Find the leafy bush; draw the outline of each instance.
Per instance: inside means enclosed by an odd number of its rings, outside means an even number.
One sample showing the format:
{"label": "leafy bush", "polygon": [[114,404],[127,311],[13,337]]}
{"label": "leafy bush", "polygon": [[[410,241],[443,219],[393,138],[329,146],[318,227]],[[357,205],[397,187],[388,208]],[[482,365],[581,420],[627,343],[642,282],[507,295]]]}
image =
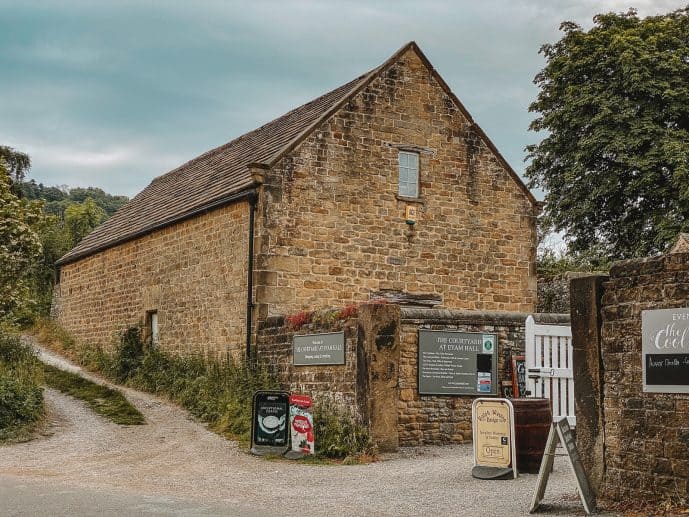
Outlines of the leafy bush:
{"label": "leafy bush", "polygon": [[15,439],[22,439],[30,435],[31,428],[44,416],[41,367],[31,349],[22,343],[17,335],[0,328],[0,441]]}
{"label": "leafy bush", "polygon": [[122,333],[121,337],[115,351],[114,357],[114,361],[108,366],[111,371],[109,372],[114,379],[121,383],[125,382],[135,374],[139,368],[144,358],[144,345],[141,336],[140,329],[134,327],[130,327]]}
{"label": "leafy bush", "polygon": [[167,396],[187,409],[196,417],[208,423],[213,430],[247,444],[250,439],[252,398],[255,391],[263,389],[277,389],[277,380],[269,374],[265,368],[245,359],[237,361],[230,355],[223,361],[199,355],[183,356],[172,355],[144,344],[138,328],[130,328],[122,334],[120,342],[111,358],[100,350],[90,352],[102,372],[118,381],[146,391]]}
{"label": "leafy bush", "polygon": [[316,404],[314,408],[314,430],[316,442],[316,450],[325,457],[340,458],[354,457],[362,453],[372,452],[373,446],[367,428],[357,421],[354,415],[343,407],[328,399],[324,399]]}
{"label": "leafy bush", "polygon": [[310,324],[312,317],[312,313],[305,311],[300,311],[287,317],[287,323],[289,327],[294,330],[298,330],[305,325]]}

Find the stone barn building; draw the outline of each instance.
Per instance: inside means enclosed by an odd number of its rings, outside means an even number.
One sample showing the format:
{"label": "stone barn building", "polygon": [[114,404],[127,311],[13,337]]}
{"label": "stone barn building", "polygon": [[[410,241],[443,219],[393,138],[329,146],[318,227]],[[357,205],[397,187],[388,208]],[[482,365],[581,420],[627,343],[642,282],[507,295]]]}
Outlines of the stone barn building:
{"label": "stone barn building", "polygon": [[535,261],[537,201],[413,41],[375,69],[262,126],[200,156],[159,177],[60,260],[60,280],[54,308],[60,323],[80,341],[107,346],[119,330],[144,322],[161,348],[178,352],[193,350],[222,354],[228,351],[241,355],[255,338],[257,325],[271,316],[367,301],[382,296],[410,296],[428,300],[440,308],[485,311],[534,311],[536,292]]}

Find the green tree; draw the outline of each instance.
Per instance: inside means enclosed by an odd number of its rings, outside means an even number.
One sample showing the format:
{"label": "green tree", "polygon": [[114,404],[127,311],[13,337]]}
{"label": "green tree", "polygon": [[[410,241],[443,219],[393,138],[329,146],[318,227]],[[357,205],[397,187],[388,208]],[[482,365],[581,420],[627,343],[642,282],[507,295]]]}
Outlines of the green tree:
{"label": "green tree", "polygon": [[39,314],[48,314],[51,306],[53,289],[58,279],[55,263],[62,256],[69,251],[72,246],[71,236],[64,223],[59,217],[45,212],[44,206],[44,216],[40,224],[35,227],[41,243],[42,251],[31,273],[31,284],[32,297],[36,302],[36,308]]}
{"label": "green tree", "polygon": [[16,151],[10,147],[0,145],[0,159],[4,164],[3,171],[13,183],[20,183],[24,178],[31,166],[31,162],[29,156],[24,153]]}
{"label": "green tree", "polygon": [[128,202],[128,198],[124,196],[118,196],[109,194],[103,191],[101,188],[89,187],[87,188],[73,188],[69,190],[69,200],[72,202],[83,202],[90,198],[101,208],[104,210],[108,217],[113,215],[119,208]]}
{"label": "green tree", "polygon": [[92,198],[88,198],[82,203],[74,203],[69,205],[65,210],[65,226],[70,235],[72,247],[80,241],[89,233],[107,218],[106,212],[96,204]]}
{"label": "green tree", "polygon": [[21,189],[22,197],[33,200],[45,200],[45,205],[44,209],[46,213],[56,215],[63,219],[66,208],[71,204],[84,202],[87,198],[91,198],[96,204],[105,211],[108,216],[112,215],[122,206],[128,202],[128,198],[124,196],[111,195],[98,188],[93,187],[81,188],[80,187],[69,189],[65,186],[57,187],[48,187],[33,180],[21,182]]}
{"label": "green tree", "polygon": [[665,250],[679,232],[689,230],[689,36],[689,7],[668,14],[640,19],[634,10],[621,14],[609,13],[595,16],[593,27],[587,31],[571,21],[560,25],[564,35],[557,43],[544,45],[540,50],[548,63],[533,81],[542,89],[529,110],[539,114],[529,127],[534,131],[544,131],[548,134],[539,144],[527,147],[529,163],[526,173],[531,185],[546,190],[544,224],[550,228],[565,232],[570,251],[577,253],[594,248],[613,258],[626,258],[646,255]]}
{"label": "green tree", "polygon": [[35,228],[43,218],[41,204],[20,199],[11,192],[9,177],[1,159],[0,161],[0,320],[18,320],[30,309],[34,301],[31,297],[31,273],[42,252],[41,242]]}

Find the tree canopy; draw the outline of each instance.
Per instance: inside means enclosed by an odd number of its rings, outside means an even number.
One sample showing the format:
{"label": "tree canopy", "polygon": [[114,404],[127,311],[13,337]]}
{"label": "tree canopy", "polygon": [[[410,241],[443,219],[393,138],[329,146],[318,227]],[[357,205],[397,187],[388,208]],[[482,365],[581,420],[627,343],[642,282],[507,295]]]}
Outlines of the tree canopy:
{"label": "tree canopy", "polygon": [[87,198],[83,203],[72,203],[65,209],[64,220],[65,226],[71,239],[72,246],[76,245],[83,238],[100,224],[107,219],[107,215],[105,211],[96,204],[92,198]]}
{"label": "tree canopy", "polygon": [[639,18],[634,10],[619,14],[610,13],[595,16],[593,27],[587,31],[571,21],[560,25],[564,35],[557,43],[544,45],[540,50],[548,63],[533,81],[542,89],[529,111],[539,113],[529,129],[548,133],[539,144],[527,147],[529,163],[526,173],[531,187],[539,187],[546,191],[544,221],[551,229],[565,232],[571,252],[595,251],[615,259],[647,255],[665,250],[680,231],[689,231],[689,7],[665,15]]}
{"label": "tree canopy", "polygon": [[21,312],[28,310],[33,301],[30,291],[31,280],[30,275],[42,252],[41,241],[35,228],[42,218],[40,203],[30,202],[17,198],[11,191],[9,178],[2,160],[0,160],[0,294],[0,321],[16,319]]}
{"label": "tree canopy", "polygon": [[92,199],[98,207],[104,210],[108,217],[112,215],[122,206],[128,202],[128,198],[124,196],[111,195],[99,188],[93,187],[84,188],[78,187],[73,188],[50,186],[46,186],[33,180],[22,182],[20,187],[22,196],[30,200],[43,200],[45,203],[45,212],[64,218],[67,207],[74,203],[83,203],[88,198]]}
{"label": "tree canopy", "polygon": [[114,196],[94,187],[83,188],[47,187],[32,180],[24,180],[31,163],[29,156],[6,146],[0,146],[0,294],[0,321],[29,321],[36,313],[45,313],[50,309],[53,287],[57,279],[57,269],[54,263],[86,235],[128,201],[125,196]]}
{"label": "tree canopy", "polygon": [[3,162],[3,173],[9,176],[9,179],[13,182],[21,182],[32,165],[29,157],[26,153],[19,152],[10,147],[0,145],[0,161]]}

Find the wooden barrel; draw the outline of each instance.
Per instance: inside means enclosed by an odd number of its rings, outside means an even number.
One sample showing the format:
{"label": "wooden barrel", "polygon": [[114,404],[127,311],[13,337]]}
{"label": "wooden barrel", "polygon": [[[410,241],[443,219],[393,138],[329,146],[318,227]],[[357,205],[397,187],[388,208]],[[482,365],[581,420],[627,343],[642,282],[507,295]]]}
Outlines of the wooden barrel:
{"label": "wooden barrel", "polygon": [[550,400],[545,398],[516,398],[511,400],[514,408],[515,423],[517,467],[519,472],[538,473],[543,455],[552,420],[552,416]]}

